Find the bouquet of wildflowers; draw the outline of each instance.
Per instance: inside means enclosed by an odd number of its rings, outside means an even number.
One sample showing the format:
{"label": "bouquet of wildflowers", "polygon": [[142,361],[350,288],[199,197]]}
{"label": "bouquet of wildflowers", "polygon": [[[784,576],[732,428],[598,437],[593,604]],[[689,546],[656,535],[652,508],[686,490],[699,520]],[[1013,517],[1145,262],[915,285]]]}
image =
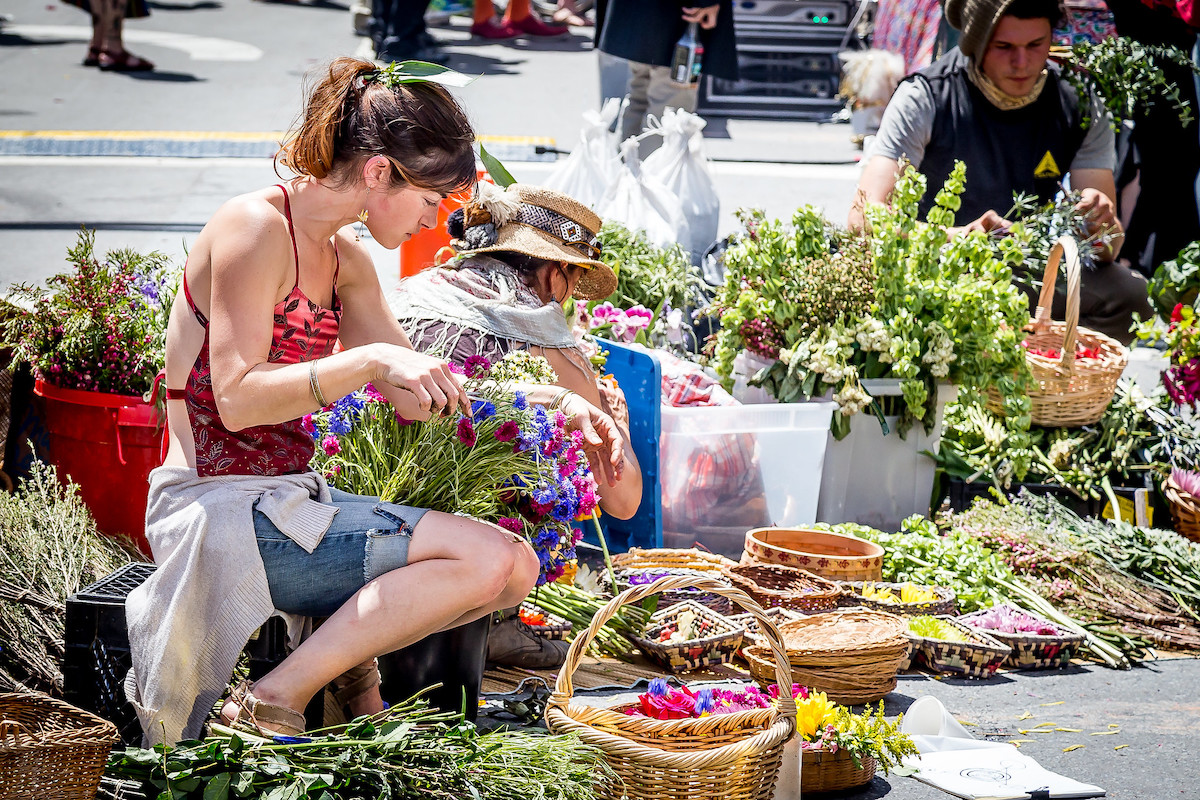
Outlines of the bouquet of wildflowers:
{"label": "bouquet of wildflowers", "polygon": [[[582,448],[582,433],[567,430],[565,415],[528,402],[524,394],[492,379],[492,366],[483,356],[471,356],[463,367],[467,389],[473,399],[471,416],[435,417],[422,423],[402,418],[371,384],[304,418],[304,425],[319,445],[312,465],[337,488],[357,494],[381,497],[382,501],[468,516],[494,523],[529,540],[542,562],[538,585],[561,578],[575,557],[575,547],[581,534],[570,526],[575,517],[590,515],[597,505],[596,484]],[[521,371],[502,361],[495,372],[514,376]]]}
{"label": "bouquet of wildflowers", "polygon": [[2,333],[16,360],[30,364],[39,377],[55,387],[127,395],[143,395],[150,391],[155,376],[164,364],[167,320],[179,273],[159,251],[144,255],[128,249],[108,252],[102,261],[93,255],[94,231],[82,229],[75,246],[67,252],[74,270],[48,278],[46,288],[24,284],[13,285],[8,294],[8,301],[26,310],[6,320]]}

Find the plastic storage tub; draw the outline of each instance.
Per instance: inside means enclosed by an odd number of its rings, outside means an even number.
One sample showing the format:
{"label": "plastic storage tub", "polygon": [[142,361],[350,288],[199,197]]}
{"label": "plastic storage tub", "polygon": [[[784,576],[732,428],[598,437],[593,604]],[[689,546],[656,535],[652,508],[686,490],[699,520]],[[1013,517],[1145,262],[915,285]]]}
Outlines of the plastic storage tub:
{"label": "plastic storage tub", "polygon": [[682,408],[663,407],[659,459],[662,494],[663,546],[688,548],[697,544],[713,552],[739,559],[747,529],[772,525],[795,526],[815,521],[828,433],[834,403],[825,402]]}

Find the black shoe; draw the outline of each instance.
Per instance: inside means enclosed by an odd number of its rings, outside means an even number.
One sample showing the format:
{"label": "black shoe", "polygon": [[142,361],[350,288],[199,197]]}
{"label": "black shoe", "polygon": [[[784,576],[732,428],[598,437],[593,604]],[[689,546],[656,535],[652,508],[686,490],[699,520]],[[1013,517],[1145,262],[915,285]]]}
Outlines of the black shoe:
{"label": "black shoe", "polygon": [[559,640],[550,640],[538,635],[529,625],[513,614],[492,625],[488,639],[487,662],[494,664],[535,669],[549,669],[561,667],[565,660],[569,644]]}

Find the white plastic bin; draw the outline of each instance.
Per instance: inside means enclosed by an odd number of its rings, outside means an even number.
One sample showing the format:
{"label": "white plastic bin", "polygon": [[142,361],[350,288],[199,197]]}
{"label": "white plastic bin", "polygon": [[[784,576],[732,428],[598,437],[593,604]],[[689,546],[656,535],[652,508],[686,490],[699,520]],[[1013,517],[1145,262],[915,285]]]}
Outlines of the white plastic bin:
{"label": "white plastic bin", "polygon": [[[902,439],[896,431],[898,417],[886,417],[890,433],[884,436],[877,418],[865,411],[852,420],[851,431],[843,440],[837,441],[830,435],[825,458],[817,520],[829,523],[855,522],[886,531],[898,531],[902,520],[913,514],[929,515],[935,467],[935,461],[922,451],[936,453],[939,447],[945,406],[957,396],[957,387],[943,383],[938,386],[934,428],[928,435],[922,426],[916,424]],[[864,386],[873,397],[900,395],[900,380],[863,380]]]}
{"label": "white plastic bin", "polygon": [[753,527],[801,525],[815,521],[829,426],[835,405],[830,402],[683,408],[663,407],[660,446],[660,481],[662,489],[663,541],[665,547],[700,546],[735,559],[740,558],[746,531]]}

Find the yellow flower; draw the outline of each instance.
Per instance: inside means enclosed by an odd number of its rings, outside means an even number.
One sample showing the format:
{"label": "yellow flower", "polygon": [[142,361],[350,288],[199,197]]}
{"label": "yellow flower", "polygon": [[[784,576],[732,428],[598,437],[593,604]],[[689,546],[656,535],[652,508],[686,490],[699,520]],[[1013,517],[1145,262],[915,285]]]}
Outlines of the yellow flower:
{"label": "yellow flower", "polygon": [[554,582],[570,585],[574,583],[576,575],[578,571],[578,564],[576,560],[571,560],[564,564],[564,573]]}
{"label": "yellow flower", "polygon": [[814,739],[818,732],[834,721],[836,705],[829,700],[824,692],[811,692],[806,700],[797,696],[797,733],[805,739]]}

